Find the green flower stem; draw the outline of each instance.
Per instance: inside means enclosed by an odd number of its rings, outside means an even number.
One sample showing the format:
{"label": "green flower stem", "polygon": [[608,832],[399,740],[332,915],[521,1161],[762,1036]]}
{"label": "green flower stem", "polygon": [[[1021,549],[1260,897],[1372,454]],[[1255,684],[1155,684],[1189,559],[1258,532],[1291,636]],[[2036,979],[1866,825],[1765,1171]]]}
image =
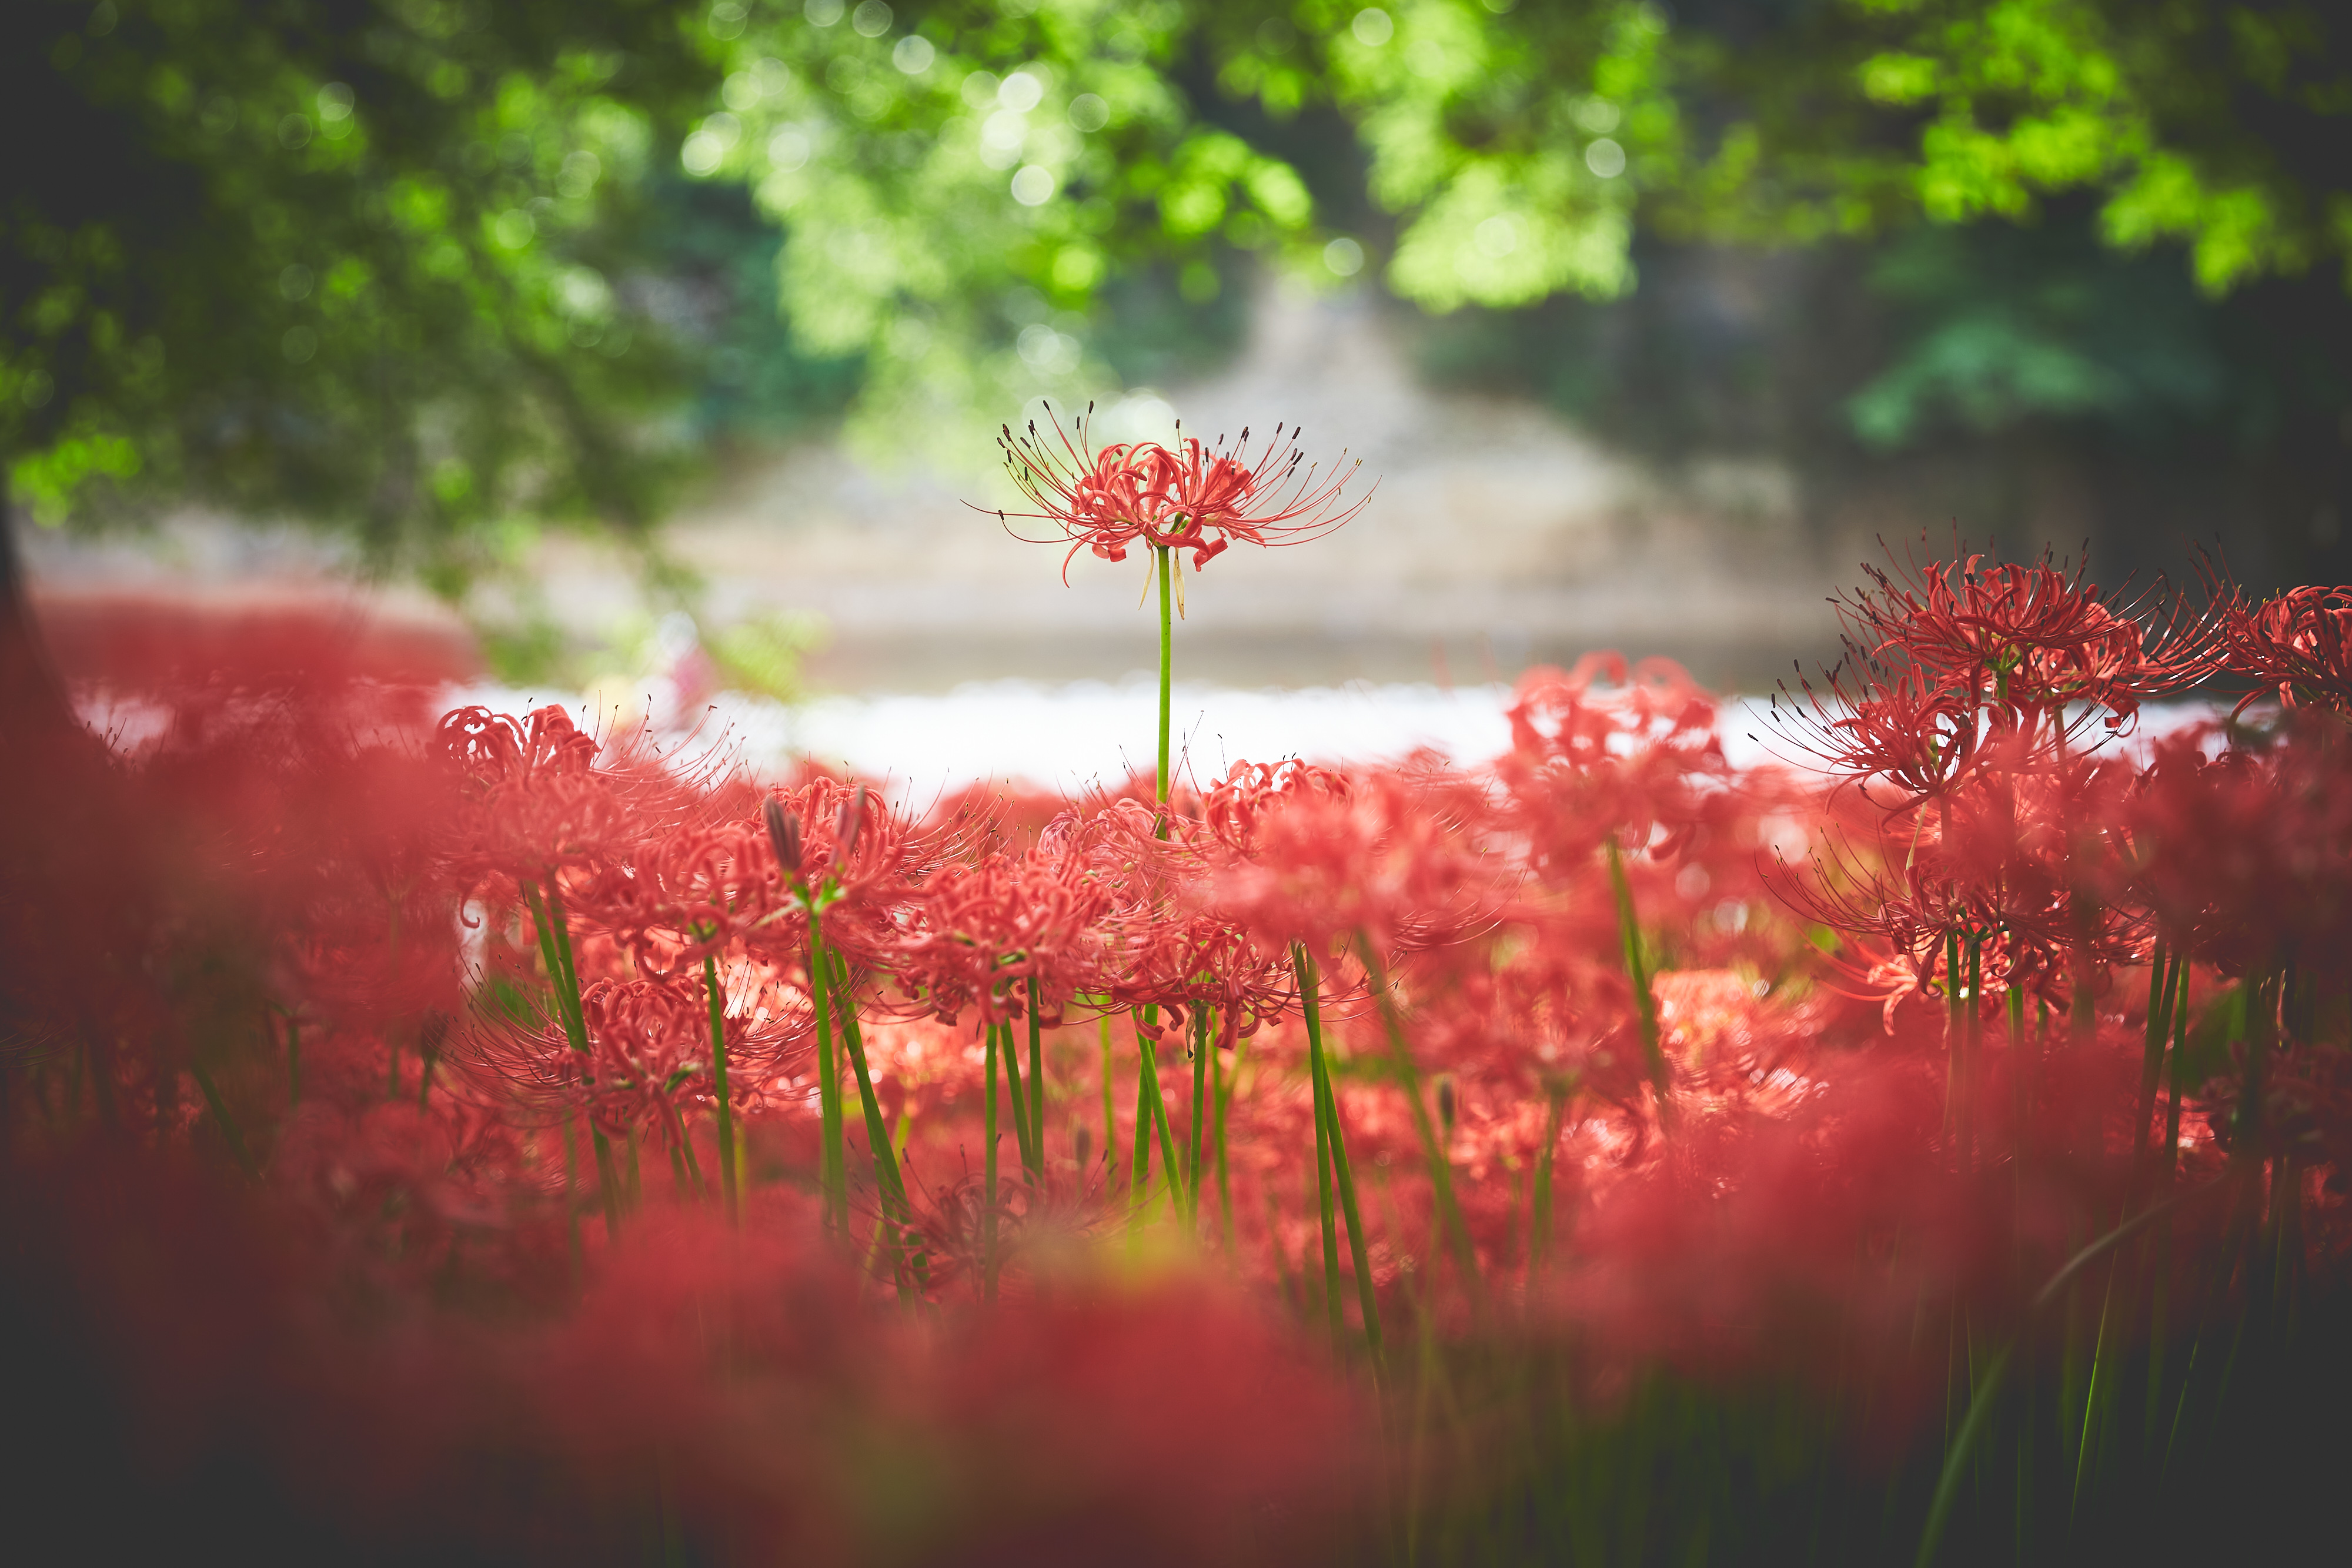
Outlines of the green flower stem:
{"label": "green flower stem", "polygon": [[1313,1100],[1318,1208],[1323,1265],[1323,1301],[1334,1354],[1339,1354],[1344,1349],[1344,1317],[1340,1296],[1334,1183],[1322,1055],[1319,1050],[1310,1047],[1309,1061]]}
{"label": "green flower stem", "polygon": [[1146,1046],[1145,1067],[1150,1083],[1150,1111],[1172,1203],[1178,1206],[1180,1213],[1188,1197],[1181,1186],[1181,1173],[1166,1111],[1164,1095],[1157,1068],[1156,1046]]}
{"label": "green flower stem", "polygon": [[1613,833],[1605,840],[1606,856],[1616,906],[1624,965],[1633,991],[1645,1062],[1651,1076],[1662,1124],[1671,1125],[1670,1072],[1662,1047],[1656,1004],[1643,953],[1641,934],[1619,844]]}
{"label": "green flower stem", "polygon": [[817,1044],[821,1124],[820,1190],[826,1224],[845,1243],[848,1236],[844,1120],[829,1008],[830,988],[825,979],[827,955],[822,933],[822,916],[815,899],[808,904],[808,959]]}
{"label": "green flower stem", "polygon": [[1948,1145],[1956,1145],[1958,1129],[1963,1042],[1960,936],[1956,930],[1946,935],[1947,1043],[1948,1051],[1947,1096],[1943,1129]]}
{"label": "green flower stem", "polygon": [[2004,1347],[1995,1357],[1984,1376],[1979,1381],[1967,1415],[1947,1452],[1915,1561],[1916,1568],[1930,1568],[1974,1449],[2000,1395],[2011,1356],[2011,1347]]}
{"label": "green flower stem", "polygon": [[1369,1242],[1348,1155],[1327,1053],[1323,1049],[1319,1003],[1319,971],[1302,944],[1294,944],[1291,956],[1299,982],[1313,1070],[1318,1087],[1318,1114],[1327,1129],[1337,1191],[1345,1222],[1364,1330],[1377,1380],[1385,1377],[1384,1344],[1375,1284],[1369,1259]]}
{"label": "green flower stem", "polygon": [[1192,1032],[1192,1112],[1187,1138],[1188,1146],[1185,1185],[1188,1196],[1187,1227],[1197,1233],[1202,1180],[1203,1147],[1206,1133],[1206,1078],[1210,1046],[1208,1037],[1208,1009],[1196,1007]]}
{"label": "green flower stem", "polygon": [[715,954],[705,954],[705,976],[712,1053],[712,1072],[717,1107],[717,1137],[724,1213],[730,1225],[740,1223],[740,1199],[736,1181],[735,1136],[723,1017],[723,997],[718,976]]}
{"label": "green flower stem", "polygon": [[[1212,1097],[1214,1108],[1213,1136],[1213,1160],[1220,1200],[1221,1229],[1225,1250],[1229,1257],[1238,1254],[1238,1242],[1233,1206],[1227,1151],[1227,1132],[1230,1106],[1240,1066],[1237,1059],[1229,1071],[1225,1067],[1223,1051],[1211,1055]],[[1242,1043],[1237,1040],[1235,1051],[1237,1054]]]}
{"label": "green flower stem", "polygon": [[1151,1080],[1145,1065],[1149,1059],[1149,1041],[1139,1030],[1137,1040],[1139,1050],[1136,1104],[1133,1124],[1133,1145],[1129,1170],[1129,1202],[1130,1225],[1141,1216],[1150,1176],[1151,1116],[1150,1113]]}
{"label": "green flower stem", "polygon": [[997,1291],[998,1130],[997,1125],[998,1079],[998,1029],[992,1024],[985,1026],[984,1153],[983,1204],[982,1221],[982,1240],[984,1300],[994,1301]]}
{"label": "green flower stem", "polygon": [[1130,1218],[1139,1218],[1148,1194],[1151,1139],[1156,1133],[1172,1198],[1181,1204],[1182,1197],[1181,1187],[1181,1169],[1177,1160],[1168,1124],[1156,1065],[1156,1049],[1142,1026],[1156,1023],[1156,1008],[1142,1009],[1136,1038],[1139,1051],[1139,1071],[1134,1156],[1130,1170]]}
{"label": "green flower stem", "polygon": [[1042,1182],[1045,1167],[1045,1103],[1042,1048],[1041,992],[1035,975],[1027,977],[1028,1023],[1028,1080],[1030,1097],[1030,1123],[1036,1158],[1035,1169],[1038,1177]]}
{"label": "green flower stem", "polygon": [[[584,1058],[590,1055],[574,969],[560,902],[551,883],[544,906],[537,884],[526,880],[521,884],[522,894],[532,915],[545,965],[554,988],[559,1017],[572,1049]],[[620,1224],[620,1187],[608,1137],[590,1120],[590,1131],[598,1170],[600,1198],[609,1241],[618,1241]]]}
{"label": "green flower stem", "polygon": [[895,1145],[873,1084],[862,1041],[862,1032],[849,991],[849,977],[845,958],[837,950],[832,954],[832,982],[835,988],[836,1009],[842,1040],[857,1082],[878,1193],[890,1226],[902,1228],[909,1225],[911,1218]]}
{"label": "green flower stem", "polygon": [[1961,1072],[1962,1141],[1964,1160],[1973,1166],[1977,1132],[1977,1086],[1982,1057],[1981,960],[1984,936],[1974,933],[1968,941],[1968,1006],[1965,1016],[1967,1051]]}
{"label": "green flower stem", "polygon": [[1549,1103],[1544,1137],[1534,1178],[1531,1206],[1528,1272],[1531,1280],[1540,1275],[1545,1267],[1552,1236],[1555,1152],[1567,1099],[1566,1092],[1555,1088],[1548,1095]]}
{"label": "green flower stem", "polygon": [[2174,961],[2168,954],[2164,942],[2159,937],[2153,946],[2144,1039],[2142,1072],[2134,1128],[2133,1149],[2137,1160],[2145,1156],[2169,1021],[2167,1016],[2172,996],[2170,966]]}
{"label": "green flower stem", "polygon": [[2120,1333],[2116,1268],[2110,1263],[2080,1423],[2076,1469],[2070,1507],[2070,1520],[2079,1514],[2086,1485],[2101,1453],[2115,1396],[2116,1335]]}
{"label": "green flower stem", "polygon": [[287,1054],[289,1106],[298,1105],[302,1098],[300,1045],[299,1018],[289,1011],[286,1016]]}
{"label": "green flower stem", "polygon": [[421,1067],[417,1104],[420,1112],[426,1110],[429,1104],[429,1094],[439,1055],[437,1049],[426,1048],[420,1051]]}
{"label": "green flower stem", "polygon": [[1478,1271],[1475,1249],[1454,1192],[1449,1158],[1422,1092],[1420,1078],[1395,1003],[1385,967],[1369,938],[1359,933],[1359,945],[1388,1039],[1399,1082],[1405,1092],[1430,1170],[1437,1210],[1438,1228],[1450,1241],[1465,1290],[1475,1302],[1483,1300],[1483,1281]]}
{"label": "green flower stem", "polygon": [[1117,1145],[1116,1108],[1111,1022],[1108,1012],[1097,1018],[1103,1119],[1103,1145],[1106,1161],[1106,1184],[1112,1178]]}
{"label": "green flower stem", "polygon": [[1034,1169],[1026,1100],[1011,1021],[993,1026],[1000,1035],[1016,1147],[1024,1176],[1034,1177]]}
{"label": "green flower stem", "polygon": [[[1163,806],[1170,798],[1171,782],[1171,727],[1172,692],[1171,548],[1155,545],[1154,551],[1159,597],[1160,647],[1156,800]],[[1160,837],[1166,834],[1167,823],[1163,813],[1160,825]]]}
{"label": "green flower stem", "polygon": [[2169,1181],[2177,1170],[2182,1104],[2181,1075],[2189,1007],[2190,960],[2185,952],[2178,964],[2177,994],[2171,1012],[2172,1040],[2167,1071],[2168,1084],[2167,1124],[2163,1164],[2166,1179]]}
{"label": "green flower stem", "polygon": [[557,884],[551,876],[544,888],[550,923],[562,965],[566,992],[575,1020],[582,1020],[582,988],[577,971],[573,948],[569,937],[567,914]]}

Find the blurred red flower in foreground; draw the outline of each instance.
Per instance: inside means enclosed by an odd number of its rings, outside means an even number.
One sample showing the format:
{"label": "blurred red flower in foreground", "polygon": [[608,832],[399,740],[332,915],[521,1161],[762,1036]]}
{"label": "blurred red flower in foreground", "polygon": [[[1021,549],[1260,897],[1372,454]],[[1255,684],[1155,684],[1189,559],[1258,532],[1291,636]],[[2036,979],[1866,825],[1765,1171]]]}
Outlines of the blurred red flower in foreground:
{"label": "blurred red flower in foreground", "polygon": [[[2309,592],[2245,614],[2230,657],[2294,707],[2134,751],[2098,730],[2208,658],[2194,626],[2120,608],[2075,574],[1965,562],[1866,601],[1876,667],[1814,687],[1803,710],[1831,780],[1727,761],[1716,702],[1674,666],[1601,656],[1522,679],[1507,754],[1479,767],[1237,765],[1207,790],[962,808],[918,826],[866,784],[803,773],[781,789],[583,734],[561,709],[425,718],[413,686],[258,674],[152,686],[157,727],[118,754],[60,725],[0,781],[8,966],[0,975],[0,1386],[35,1444],[21,1538],[114,1557],[166,1551],[191,1522],[258,1557],[557,1561],[1297,1560],[1390,1537],[1388,1499],[1472,1487],[1521,1428],[1477,1415],[1475,1364],[1563,1369],[1511,1394],[1538,1437],[1570,1400],[1585,1442],[1661,1367],[1706,1391],[1781,1385],[1895,1456],[1932,1455],[1959,1346],[2004,1345],[2045,1395],[2100,1346],[2180,1408],[2191,1384],[2158,1356],[2179,1334],[2287,1321],[2346,1273],[2352,757],[2329,687],[2336,601]],[[1241,456],[1083,444],[1061,496],[1076,545],[1214,548],[1293,526]],[[1018,1176],[982,1131],[1005,1106],[966,1014],[1034,1024],[1012,1116]],[[1407,1469],[1388,1474],[1357,1440],[1387,1420]],[[1215,1259],[1221,1282],[1160,1270],[1154,1257]],[[82,1507],[69,1482],[96,1478],[115,1507]]]}

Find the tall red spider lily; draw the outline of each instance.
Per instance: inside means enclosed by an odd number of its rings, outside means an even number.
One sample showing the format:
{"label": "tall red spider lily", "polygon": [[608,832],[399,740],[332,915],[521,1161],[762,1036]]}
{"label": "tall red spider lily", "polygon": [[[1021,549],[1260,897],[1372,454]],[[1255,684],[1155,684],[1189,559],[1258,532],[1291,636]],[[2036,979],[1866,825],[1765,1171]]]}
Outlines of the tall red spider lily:
{"label": "tall red spider lily", "polygon": [[1117,444],[1095,450],[1088,436],[1092,404],[1069,431],[1048,410],[1048,435],[1033,420],[1018,436],[1006,425],[998,441],[1010,476],[1038,510],[1019,514],[996,513],[1003,521],[1017,516],[1052,524],[1070,547],[1064,568],[1083,549],[1108,561],[1124,561],[1131,546],[1192,550],[1195,570],[1238,540],[1262,546],[1304,542],[1344,526],[1369,502],[1369,493],[1349,504],[1343,494],[1361,460],[1329,477],[1296,445],[1299,432],[1282,424],[1253,453],[1247,429],[1230,445],[1181,436],[1173,449],[1155,443]]}
{"label": "tall red spider lily", "polygon": [[2256,606],[2233,591],[2221,598],[2216,622],[2221,654],[2231,673],[2258,682],[2257,689],[2238,703],[2239,712],[2262,695],[2273,692],[2284,707],[2319,707],[2343,717],[2352,717],[2352,589],[2311,585],[2293,589]]}

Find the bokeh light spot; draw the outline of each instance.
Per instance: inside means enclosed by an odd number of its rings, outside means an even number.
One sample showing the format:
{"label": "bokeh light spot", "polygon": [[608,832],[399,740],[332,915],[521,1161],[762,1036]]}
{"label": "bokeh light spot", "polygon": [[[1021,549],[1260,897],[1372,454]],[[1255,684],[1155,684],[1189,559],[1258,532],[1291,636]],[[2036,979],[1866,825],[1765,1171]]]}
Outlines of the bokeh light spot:
{"label": "bokeh light spot", "polygon": [[1057,181],[1052,172],[1039,165],[1030,164],[1023,167],[1013,177],[1010,188],[1014,198],[1024,205],[1037,206],[1051,199],[1057,187]]}

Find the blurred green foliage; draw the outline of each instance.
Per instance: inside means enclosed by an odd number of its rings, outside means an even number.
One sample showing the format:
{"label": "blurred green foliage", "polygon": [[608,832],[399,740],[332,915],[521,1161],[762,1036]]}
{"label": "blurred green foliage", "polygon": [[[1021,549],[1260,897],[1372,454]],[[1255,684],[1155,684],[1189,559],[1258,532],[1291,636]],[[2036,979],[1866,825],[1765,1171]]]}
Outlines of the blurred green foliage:
{"label": "blurred green foliage", "polygon": [[[1517,370],[1563,405],[1609,412],[1681,376],[1687,427],[1800,443],[1834,434],[1878,449],[2051,420],[2125,433],[2290,424],[2342,394],[2252,310],[2260,352],[2233,341],[2231,308],[2282,279],[2339,302],[2352,252],[2352,82],[2342,22],[2312,0],[1797,0],[1773,5],[1636,0],[22,0],[0,52],[0,112],[17,149],[0,215],[0,457],[36,517],[98,522],[163,495],[348,527],[374,562],[415,566],[447,592],[514,561],[540,519],[590,519],[642,538],[671,483],[727,444],[838,421],[863,452],[971,465],[995,423],[1042,395],[1066,401],[1181,374],[1237,339],[1248,267],[1335,289],[1370,277],[1447,324],[1427,339],[1433,363]],[[1769,275],[1795,245],[1832,258],[1787,276],[1804,319],[1726,329],[1665,308],[1719,246]]]}
{"label": "blurred green foliage", "polygon": [[666,455],[646,416],[677,382],[677,369],[619,287],[647,223],[646,174],[671,156],[663,117],[703,88],[658,7],[425,0],[34,0],[13,9],[0,83],[13,156],[0,246],[0,444],[16,495],[45,522],[71,512],[89,521],[152,494],[202,499],[252,514],[287,514],[349,528],[372,561],[415,566],[446,589],[516,554],[526,517],[575,516],[640,532],[653,519]]}

